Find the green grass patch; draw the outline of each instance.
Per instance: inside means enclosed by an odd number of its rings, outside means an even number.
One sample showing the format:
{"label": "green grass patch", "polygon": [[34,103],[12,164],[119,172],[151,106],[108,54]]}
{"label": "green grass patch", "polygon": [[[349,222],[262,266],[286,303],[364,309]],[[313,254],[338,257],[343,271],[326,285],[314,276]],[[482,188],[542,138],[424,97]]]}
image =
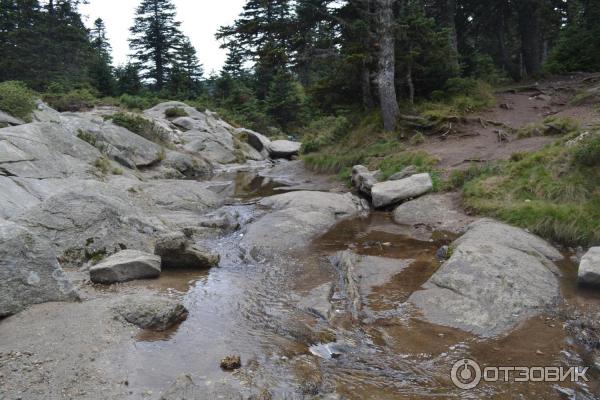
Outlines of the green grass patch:
{"label": "green grass patch", "polygon": [[436,122],[443,122],[454,118],[458,118],[470,113],[487,109],[495,105],[496,100],[493,92],[493,88],[487,83],[477,80],[462,78],[454,78],[449,80],[444,91],[437,91],[432,94],[432,101],[419,104],[418,109],[422,116]]}
{"label": "green grass patch", "polygon": [[126,112],[118,112],[109,117],[114,124],[123,127],[136,134],[145,138],[146,139],[161,145],[169,145],[169,136],[167,132],[152,121],[138,114]]}
{"label": "green grass patch", "polygon": [[8,81],[0,83],[0,110],[1,110],[15,117],[23,120],[27,122],[31,121],[31,115],[35,107],[36,93],[27,88],[27,87],[24,83],[16,81]]}
{"label": "green grass patch", "polygon": [[580,123],[569,117],[549,117],[540,122],[531,123],[524,126],[517,131],[517,135],[521,138],[538,136],[559,135],[566,135],[578,133],[580,129]]}
{"label": "green grass patch", "polygon": [[576,146],[565,146],[565,139],[560,139],[542,150],[524,155],[498,164],[495,168],[484,171],[464,185],[464,197],[466,206],[481,214],[496,217],[510,223],[527,229],[550,240],[569,245],[600,245],[600,169],[581,162],[578,154],[585,153],[596,154],[597,138],[583,141]]}

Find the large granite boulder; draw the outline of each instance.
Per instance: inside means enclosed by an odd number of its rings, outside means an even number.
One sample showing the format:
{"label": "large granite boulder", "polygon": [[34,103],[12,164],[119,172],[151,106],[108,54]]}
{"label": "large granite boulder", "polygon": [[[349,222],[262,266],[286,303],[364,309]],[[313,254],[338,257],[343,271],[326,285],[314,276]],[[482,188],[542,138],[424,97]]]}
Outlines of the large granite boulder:
{"label": "large granite boulder", "polygon": [[271,142],[268,146],[269,153],[272,158],[281,158],[290,159],[294,156],[298,155],[300,151],[301,147],[301,143],[287,140],[278,140]]}
{"label": "large granite boulder", "polygon": [[454,327],[484,337],[489,337],[503,334],[509,331],[526,318],[542,312],[558,299],[559,287],[556,275],[557,270],[552,261],[562,258],[560,253],[545,241],[521,229],[491,220],[486,219],[472,223],[466,234],[453,243],[450,250],[451,256],[424,285],[422,290],[413,293],[408,300],[419,309],[425,319],[433,323]]}
{"label": "large granite boulder", "polygon": [[90,268],[90,278],[93,283],[109,284],[123,282],[139,279],[146,279],[159,278],[161,271],[161,260],[159,256],[136,250],[123,250],[107,258],[100,263]]}
{"label": "large granite boulder", "polygon": [[317,235],[325,231],[341,219],[357,215],[362,211],[368,208],[367,204],[359,198],[350,194],[344,194],[310,191],[297,191],[269,197],[263,199],[258,203],[259,208],[270,211],[249,225],[240,245],[252,255],[269,255],[301,248]]}
{"label": "large granite boulder", "polygon": [[16,118],[0,110],[0,128],[2,128],[8,126],[15,126],[25,124],[25,121],[22,120],[18,118]]}
{"label": "large granite boulder", "polygon": [[36,236],[22,227],[14,223],[0,219],[0,317],[4,317],[21,311],[30,305],[53,301],[70,301],[77,300],[78,296],[71,283],[64,273],[50,244],[46,241]]}
{"label": "large granite boulder", "polygon": [[579,266],[578,275],[578,280],[579,284],[583,285],[592,286],[600,286],[600,247],[592,247],[582,258]]}
{"label": "large granite boulder", "polygon": [[263,156],[263,158],[267,158],[269,155],[269,147],[272,141],[267,137],[257,132],[244,128],[239,128],[234,131],[234,133],[240,141],[247,143],[251,146]]}
{"label": "large granite boulder", "polygon": [[376,183],[371,187],[371,194],[374,207],[379,208],[389,206],[411,198],[417,197],[426,193],[433,189],[433,183],[428,173],[411,175],[410,177],[399,180]]}

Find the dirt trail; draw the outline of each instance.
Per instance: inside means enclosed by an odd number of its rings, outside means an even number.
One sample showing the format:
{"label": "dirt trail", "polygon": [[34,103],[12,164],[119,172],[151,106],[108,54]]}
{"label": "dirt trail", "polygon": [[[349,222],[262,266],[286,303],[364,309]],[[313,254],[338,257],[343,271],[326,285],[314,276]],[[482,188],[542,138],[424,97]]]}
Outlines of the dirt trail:
{"label": "dirt trail", "polygon": [[[588,75],[577,75],[572,77],[555,80],[543,81],[498,92],[496,106],[485,112],[469,116],[467,122],[452,125],[451,133],[446,137],[430,137],[424,143],[412,148],[426,152],[440,159],[439,168],[447,173],[452,170],[466,168],[471,162],[484,162],[507,159],[514,153],[535,151],[556,139],[551,136],[544,136],[525,138],[519,138],[510,130],[516,130],[527,124],[538,122],[550,116],[569,117],[579,122],[584,129],[596,125],[600,124],[600,112],[588,105],[573,105],[571,102],[574,96],[582,90],[597,84],[597,80]],[[501,134],[505,139],[500,140]]]}

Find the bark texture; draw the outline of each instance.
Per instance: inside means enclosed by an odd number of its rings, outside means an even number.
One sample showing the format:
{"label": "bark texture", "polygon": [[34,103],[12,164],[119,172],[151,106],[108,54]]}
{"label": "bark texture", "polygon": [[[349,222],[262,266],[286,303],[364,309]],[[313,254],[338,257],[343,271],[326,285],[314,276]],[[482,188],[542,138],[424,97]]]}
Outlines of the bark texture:
{"label": "bark texture", "polygon": [[396,127],[399,111],[396,94],[395,81],[395,50],[394,21],[393,8],[394,0],[377,0],[376,8],[379,43],[378,66],[378,76],[377,81],[378,85],[380,105],[382,113],[383,122],[385,131],[394,131]]}

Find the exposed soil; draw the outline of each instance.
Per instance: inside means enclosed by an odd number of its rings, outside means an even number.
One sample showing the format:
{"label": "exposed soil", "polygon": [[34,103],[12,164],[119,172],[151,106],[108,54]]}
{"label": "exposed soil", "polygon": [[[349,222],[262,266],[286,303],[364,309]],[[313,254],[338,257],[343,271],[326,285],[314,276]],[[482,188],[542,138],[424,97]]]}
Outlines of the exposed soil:
{"label": "exposed soil", "polygon": [[[584,128],[600,124],[600,112],[595,107],[572,105],[571,101],[578,92],[596,83],[593,75],[576,75],[570,78],[538,82],[516,88],[503,90],[497,94],[497,104],[492,110],[468,116],[468,122],[453,124],[448,135],[429,138],[422,145],[414,146],[415,149],[422,150],[438,158],[440,170],[447,172],[464,168],[473,162],[484,162],[507,159],[514,153],[535,151],[556,139],[550,136],[545,136],[526,138],[519,138],[510,130],[516,130],[529,123],[538,122],[550,116],[571,117],[580,123]],[[500,140],[500,134],[505,138]]]}

